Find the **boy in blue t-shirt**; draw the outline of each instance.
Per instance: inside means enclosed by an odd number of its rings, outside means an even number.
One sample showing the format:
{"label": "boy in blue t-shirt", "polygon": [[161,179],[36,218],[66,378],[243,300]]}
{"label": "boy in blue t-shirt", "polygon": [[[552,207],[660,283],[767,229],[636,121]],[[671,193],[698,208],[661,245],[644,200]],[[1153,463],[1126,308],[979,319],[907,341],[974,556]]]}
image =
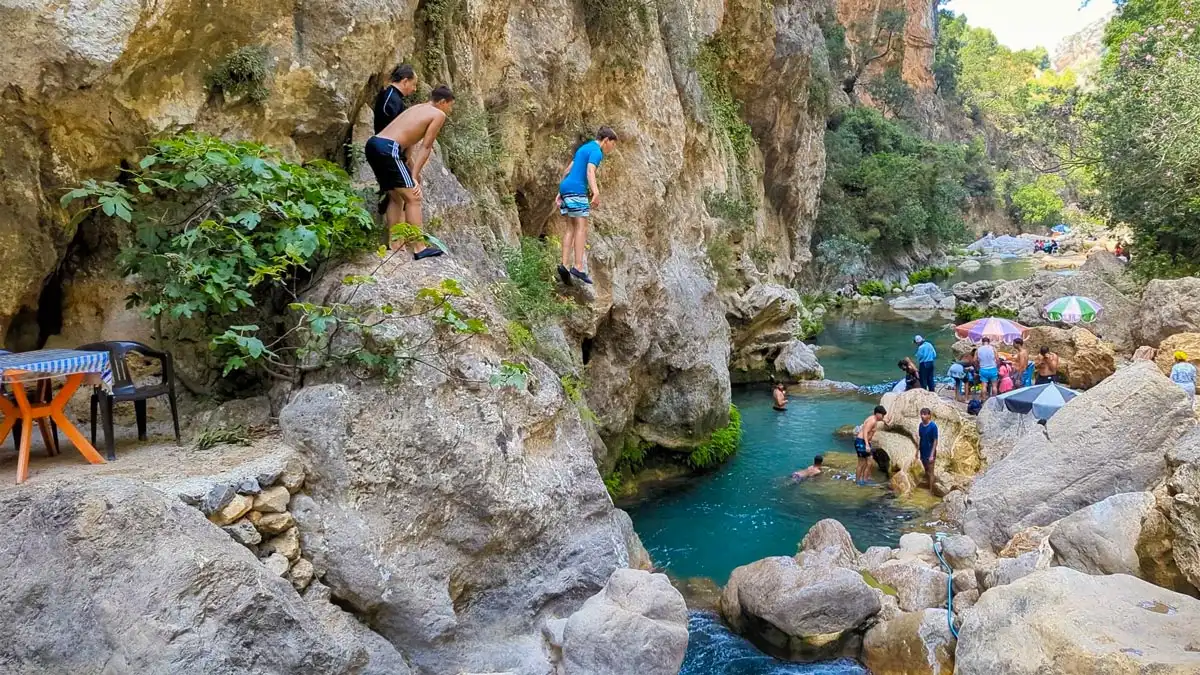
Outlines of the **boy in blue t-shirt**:
{"label": "boy in blue t-shirt", "polygon": [[573,160],[568,166],[560,184],[556,202],[561,214],[568,218],[568,223],[562,243],[561,263],[558,267],[559,276],[564,284],[569,284],[571,275],[588,284],[593,281],[587,274],[585,256],[588,219],[590,215],[590,208],[598,205],[599,193],[596,178],[596,172],[604,156],[615,147],[617,136],[611,128],[606,126],[599,129],[595,139],[585,143],[576,150]]}
{"label": "boy in blue t-shirt", "polygon": [[932,492],[934,488],[934,467],[939,438],[939,429],[932,419],[931,409],[923,407],[920,411],[921,424],[918,429],[919,442],[918,447],[918,457],[924,469],[928,484],[928,489]]}

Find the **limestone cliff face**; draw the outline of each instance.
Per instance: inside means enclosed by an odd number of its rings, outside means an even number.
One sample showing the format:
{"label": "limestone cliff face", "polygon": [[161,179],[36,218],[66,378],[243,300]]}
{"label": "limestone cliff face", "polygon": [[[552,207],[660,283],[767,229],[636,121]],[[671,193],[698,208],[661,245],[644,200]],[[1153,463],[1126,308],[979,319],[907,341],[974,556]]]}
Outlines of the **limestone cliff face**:
{"label": "limestone cliff face", "polygon": [[[846,29],[846,40],[852,52],[870,45],[871,56],[885,54],[869,64],[858,83],[863,86],[872,77],[891,67],[899,68],[904,80],[919,93],[932,92],[935,86],[932,69],[936,44],[937,0],[837,0],[837,19]],[[889,48],[886,31],[881,30],[881,21],[887,12],[904,11],[905,20],[903,29],[894,39]]]}
{"label": "limestone cliff face", "polygon": [[[346,142],[359,143],[380,76],[403,57],[422,62],[428,83],[446,82],[459,92],[459,119],[483,120],[495,166],[457,175],[435,160],[425,172],[427,216],[453,256],[404,273],[463,278],[494,331],[487,343],[460,356],[469,380],[480,380],[507,350],[489,286],[503,274],[498,252],[519,238],[557,232],[550,208],[576,134],[611,124],[623,138],[600,172],[603,203],[595,212],[589,257],[596,286],[577,298],[582,308],[568,319],[537,331],[543,357],[529,357],[539,383],[527,398],[415,379],[397,391],[374,385],[357,390],[331,373],[294,395],[288,432],[315,468],[305,539],[334,591],[427,673],[451,664],[482,671],[549,672],[537,622],[572,611],[636,551],[591,462],[607,468],[630,436],[672,446],[694,445],[727,420],[730,335],[722,296],[755,283],[787,282],[804,267],[824,164],[822,139],[828,93],[812,82],[830,79],[820,23],[833,15],[832,1],[676,0],[628,4],[618,37],[594,10],[622,3],[509,0],[490,2],[361,0],[268,6],[247,1],[0,1],[1,66],[8,80],[0,104],[0,261],[7,273],[0,289],[0,328],[8,328],[20,311],[59,300],[41,293],[46,278],[59,274],[67,299],[80,295],[72,284],[105,290],[108,298],[63,306],[62,324],[76,341],[127,336],[102,333],[104,326],[124,325],[121,281],[99,258],[76,263],[85,250],[107,250],[116,240],[108,222],[72,223],[57,204],[63,189],[87,177],[112,179],[118,162],[133,160],[149,136],[182,127],[268,142],[299,158],[342,158]],[[726,47],[721,60],[756,142],[743,159],[749,182],[729,170],[732,152],[694,65],[705,44],[716,38]],[[204,87],[207,74],[237,47],[266,46],[269,92],[263,103],[224,99]],[[733,237],[728,223],[707,212],[705,195],[738,190],[754,201],[754,213]],[[554,377],[570,369],[583,373],[595,426],[568,410]],[[718,240],[733,248],[732,289],[719,291],[708,250]],[[354,545],[339,543],[350,531],[365,535]]]}

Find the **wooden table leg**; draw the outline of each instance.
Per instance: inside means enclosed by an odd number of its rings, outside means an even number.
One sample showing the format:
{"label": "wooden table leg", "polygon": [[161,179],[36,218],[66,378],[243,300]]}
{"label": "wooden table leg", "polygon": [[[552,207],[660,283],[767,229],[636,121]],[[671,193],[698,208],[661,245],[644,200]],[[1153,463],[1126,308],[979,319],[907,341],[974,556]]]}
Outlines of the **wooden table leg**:
{"label": "wooden table leg", "polygon": [[66,404],[82,383],[84,378],[84,374],[74,374],[68,376],[63,386],[48,405],[50,415],[57,423],[60,429],[64,432],[87,461],[93,464],[105,463],[104,459],[87,439],[71,422],[66,416],[64,410]]}
{"label": "wooden table leg", "polygon": [[24,386],[20,381],[13,381],[12,386],[15,400],[20,411],[22,434],[18,452],[17,484],[23,483],[27,479],[30,448],[32,436],[33,412],[25,391]]}
{"label": "wooden table leg", "polygon": [[0,395],[0,411],[3,415],[4,419],[0,426],[0,444],[6,438],[20,418],[20,413],[19,409],[4,397]]}

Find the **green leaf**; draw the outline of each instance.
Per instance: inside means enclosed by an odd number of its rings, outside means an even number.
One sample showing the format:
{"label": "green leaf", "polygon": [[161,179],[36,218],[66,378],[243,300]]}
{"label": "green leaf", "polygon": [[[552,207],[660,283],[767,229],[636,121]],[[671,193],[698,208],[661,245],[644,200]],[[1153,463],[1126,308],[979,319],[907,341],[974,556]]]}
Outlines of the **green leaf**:
{"label": "green leaf", "polygon": [[139,163],[139,167],[144,170],[149,168],[156,164],[158,160],[158,156],[151,154],[152,155],[147,155],[141,159]]}
{"label": "green leaf", "polygon": [[78,188],[70,191],[63,195],[63,196],[60,200],[60,206],[64,208],[74,200],[88,196],[91,193],[87,190],[82,188]]}

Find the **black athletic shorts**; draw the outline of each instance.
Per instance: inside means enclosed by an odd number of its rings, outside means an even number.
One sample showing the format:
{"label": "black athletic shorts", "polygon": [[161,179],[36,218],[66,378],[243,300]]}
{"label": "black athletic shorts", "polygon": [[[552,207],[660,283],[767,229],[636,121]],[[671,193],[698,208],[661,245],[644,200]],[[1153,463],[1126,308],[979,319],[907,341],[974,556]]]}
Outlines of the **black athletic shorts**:
{"label": "black athletic shorts", "polygon": [[863,459],[871,457],[870,453],[867,449],[866,442],[863,438],[855,438],[855,449],[857,457]]}
{"label": "black athletic shorts", "polygon": [[404,148],[394,141],[378,136],[373,136],[367,142],[365,148],[365,157],[373,172],[382,192],[397,188],[413,188],[415,184],[405,162],[406,157]]}

